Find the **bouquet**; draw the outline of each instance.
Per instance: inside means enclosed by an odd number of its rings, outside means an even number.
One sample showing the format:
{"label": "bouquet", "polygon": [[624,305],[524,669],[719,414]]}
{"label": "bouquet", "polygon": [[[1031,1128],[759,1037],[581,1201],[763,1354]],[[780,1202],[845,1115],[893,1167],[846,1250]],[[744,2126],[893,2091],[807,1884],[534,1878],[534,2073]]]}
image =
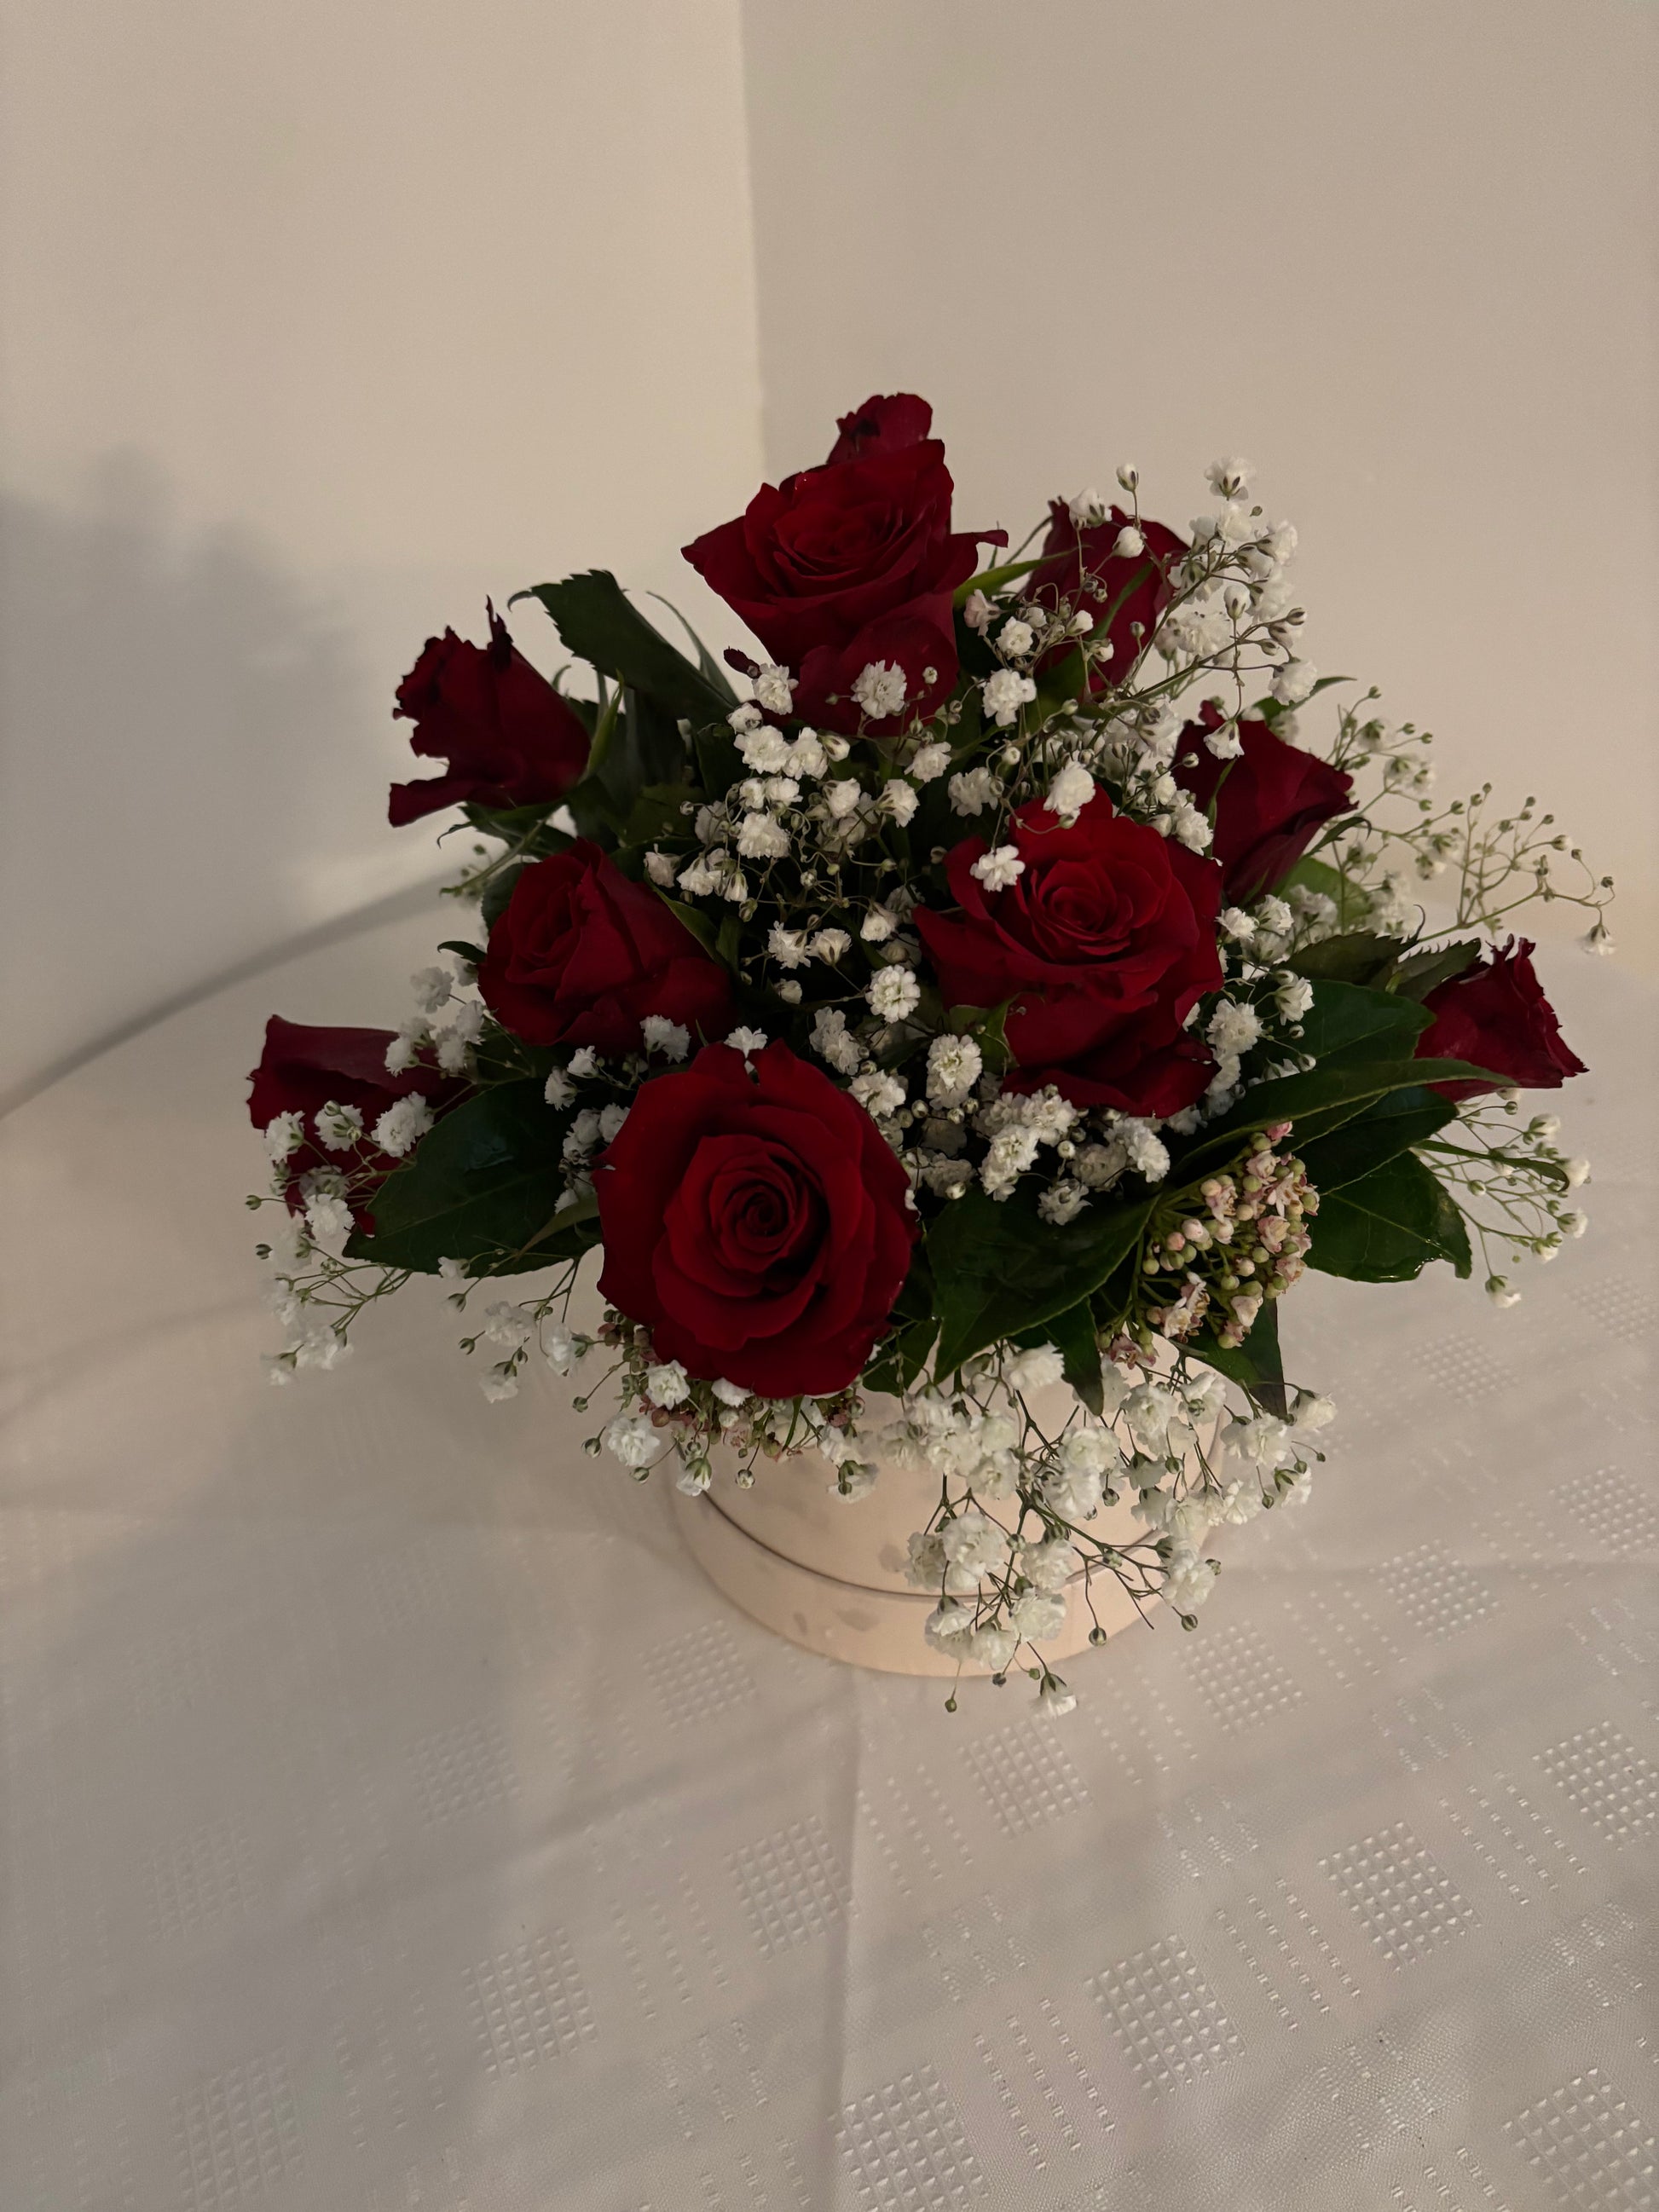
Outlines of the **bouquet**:
{"label": "bouquet", "polygon": [[[392,787],[392,823],[455,812],[477,836],[453,897],[468,909],[396,1030],[270,1024],[249,1103],[273,1166],[273,1302],[289,1335],[271,1378],[337,1362],[362,1309],[422,1273],[447,1282],[489,1398],[510,1398],[534,1358],[605,1400],[588,1449],[700,1492],[723,1464],[743,1483],[802,1478],[779,1462],[814,1452],[853,1501],[895,1460],[935,1472],[938,1506],[909,1542],[911,1582],[937,1596],[927,1638],[998,1680],[1023,1665],[1052,1711],[1073,1700],[1045,1656],[1075,1580],[1109,1577],[1191,1626],[1217,1576],[1208,1534],[1306,1493],[1332,1401],[1284,1374],[1279,1308],[1306,1271],[1395,1283],[1443,1261],[1507,1306],[1519,1257],[1548,1258],[1586,1225],[1572,1194],[1589,1170],[1519,1099],[1580,1073],[1511,919],[1529,900],[1575,902],[1603,951],[1609,890],[1536,804],[1433,799],[1429,738],[1305,657],[1290,524],[1267,520],[1243,460],[1212,466],[1206,512],[1181,533],[1142,512],[1137,469],[1050,507],[1024,543],[954,524],[952,480],[922,400],[893,394],[842,416],[832,451],[684,550],[759,651],[678,644],[602,571],[533,588],[579,673],[544,679],[489,607],[488,643],[430,639],[396,696],[415,750],[442,772]],[[591,1253],[605,1311],[589,1334],[574,1326],[569,1300]],[[1129,1501],[1136,1537],[1091,1533],[1104,1504]]]}

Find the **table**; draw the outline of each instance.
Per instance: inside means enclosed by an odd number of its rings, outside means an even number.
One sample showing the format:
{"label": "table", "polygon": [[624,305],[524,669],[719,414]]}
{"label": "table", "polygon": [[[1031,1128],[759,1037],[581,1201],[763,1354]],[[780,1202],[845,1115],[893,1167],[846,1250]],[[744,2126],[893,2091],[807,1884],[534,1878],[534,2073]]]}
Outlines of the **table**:
{"label": "table", "polygon": [[1565,1094],[1571,1140],[1595,1161],[1591,1229],[1504,1314],[1444,1271],[1410,1290],[1307,1281],[1285,1309],[1292,1371],[1336,1396],[1340,1417],[1312,1504],[1239,1532],[1200,1632],[1139,1632],[1068,1667],[1081,1709],[1042,1723],[1024,1687],[974,1686],[948,1717],[939,1684],[856,1674],[780,1644],[726,1609],[678,1547],[662,1490],[580,1454],[584,1423],[547,1376],[506,1407],[486,1406],[434,1285],[379,1314],[340,1370],[270,1390],[257,1355],[275,1343],[240,1197],[262,1170],[239,1107],[264,1016],[394,1021],[443,917],[384,927],[179,1014],[58,1084],[3,1125],[8,1443],[0,1528],[6,1885],[0,2201],[11,2212],[939,2212],[943,2209],[1437,2212],[1654,2205],[1659,2082],[1651,1903],[1659,1793],[1659,1528],[1651,1442],[1653,995],[1607,966],[1563,955],[1549,969],[1569,1036],[1596,1070]]}

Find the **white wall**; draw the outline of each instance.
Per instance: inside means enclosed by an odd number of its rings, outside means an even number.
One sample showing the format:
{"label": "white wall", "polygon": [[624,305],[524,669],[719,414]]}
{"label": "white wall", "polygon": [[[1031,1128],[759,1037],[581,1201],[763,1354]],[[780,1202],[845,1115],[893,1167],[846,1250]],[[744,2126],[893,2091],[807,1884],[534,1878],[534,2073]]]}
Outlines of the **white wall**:
{"label": "white wall", "polygon": [[1656,714],[1654,131],[1659,9],[1630,0],[1189,0],[1155,6],[1103,0],[748,0],[745,10],[768,462],[774,473],[820,457],[832,416],[875,389],[915,388],[931,398],[957,476],[961,518],[1025,526],[1048,494],[1109,483],[1119,459],[1139,463],[1148,507],[1179,526],[1206,506],[1202,467],[1226,453],[1254,458],[1266,502],[1298,525],[1312,659],[1383,684],[1387,710],[1437,731],[1443,784],[1536,791],[1621,884],[1614,933],[1631,960],[1659,973],[1654,864]]}
{"label": "white wall", "polygon": [[[699,625],[708,605],[677,547],[746,496],[760,474],[753,284],[737,0],[5,0],[0,123],[0,495],[5,753],[0,886],[8,1018],[0,1027],[0,1093],[230,963],[439,868],[428,828],[386,829],[385,784],[407,767],[406,726],[389,721],[392,688],[428,631],[447,623],[481,636],[485,595],[593,563],[671,592]],[[538,658],[557,648],[544,616],[521,609],[520,636]]]}

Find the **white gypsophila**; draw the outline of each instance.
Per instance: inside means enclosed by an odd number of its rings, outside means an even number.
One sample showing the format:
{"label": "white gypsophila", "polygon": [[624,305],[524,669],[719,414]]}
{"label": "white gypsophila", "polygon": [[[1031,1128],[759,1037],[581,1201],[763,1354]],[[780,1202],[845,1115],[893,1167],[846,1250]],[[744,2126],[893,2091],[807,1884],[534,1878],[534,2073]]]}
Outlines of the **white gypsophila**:
{"label": "white gypsophila", "polygon": [[1261,1038],[1261,1022],[1255,1006],[1224,998],[1216,1006],[1205,1030],[1206,1037],[1218,1054],[1237,1057],[1250,1050]]}
{"label": "white gypsophila", "polygon": [[674,885],[678,864],[676,856],[653,848],[647,851],[645,856],[645,865],[649,880],[659,888],[670,889]]}
{"label": "white gypsophila", "polygon": [[627,1104],[613,1102],[605,1106],[599,1112],[599,1138],[602,1144],[608,1145],[618,1135],[627,1119],[629,1109]]}
{"label": "white gypsophila", "polygon": [[547,1076],[544,1087],[544,1097],[546,1103],[556,1109],[561,1109],[571,1103],[575,1095],[574,1088],[566,1071],[556,1068]]}
{"label": "white gypsophila", "polygon": [[866,996],[872,1011],[883,1020],[896,1021],[907,1018],[921,1001],[921,987],[914,972],[904,965],[894,965],[878,969],[866,988]]}
{"label": "white gypsophila", "polygon": [[884,907],[875,906],[865,915],[860,924],[860,935],[863,941],[872,944],[884,943],[893,935],[897,926],[892,915]]}
{"label": "white gypsophila", "polygon": [[809,940],[809,950],[814,957],[831,965],[836,964],[850,946],[852,940],[848,933],[838,928],[818,929]]}
{"label": "white gypsophila", "polygon": [[1170,1559],[1167,1574],[1157,1594],[1179,1614],[1186,1615],[1198,1611],[1215,1588],[1215,1571],[1209,1563],[1192,1552],[1176,1551]]}
{"label": "white gypsophila", "polygon": [[762,667],[754,680],[754,696],[757,703],[769,712],[787,716],[791,710],[795,682],[786,666],[773,662]]}
{"label": "white gypsophila", "polygon": [[941,1650],[958,1650],[965,1639],[970,1638],[973,1628],[974,1615],[972,1610],[961,1605],[952,1599],[947,1598],[942,1601],[923,1625],[923,1633],[927,1641]]}
{"label": "white gypsophila", "polygon": [[483,1333],[490,1341],[510,1350],[517,1350],[527,1342],[533,1326],[533,1317],[519,1304],[498,1300],[485,1308]]}
{"label": "white gypsophila", "polygon": [[1037,690],[1032,679],[1009,668],[1000,669],[983,681],[983,702],[985,712],[1000,728],[1012,725],[1021,708],[1036,698]]}
{"label": "white gypsophila", "polygon": [[1001,1674],[1013,1659],[1019,1638],[1013,1630],[992,1622],[975,1628],[968,1639],[969,1656],[975,1662],[983,1666],[994,1674]]}
{"label": "white gypsophila", "polygon": [[1089,486],[1072,495],[1067,501],[1067,514],[1073,525],[1079,528],[1098,525],[1103,519],[1106,512],[1104,501],[1096,487]]}
{"label": "white gypsophila", "polygon": [[276,1115],[266,1125],[263,1133],[267,1157],[274,1165],[287,1159],[304,1140],[303,1120],[298,1112],[289,1110]]}
{"label": "white gypsophila", "polygon": [[486,1011],[479,1002],[471,1001],[460,1005],[450,1024],[433,1033],[438,1065],[443,1072],[455,1076],[465,1072],[469,1054],[483,1031]]}
{"label": "white gypsophila", "polygon": [[1062,1521],[1073,1524],[1088,1520],[1098,1511],[1103,1502],[1103,1488],[1101,1474],[1087,1468],[1066,1466],[1063,1463],[1044,1472],[1038,1484],[1043,1504]]}
{"label": "white gypsophila", "polygon": [[1173,1449],[1171,1432],[1176,1422],[1176,1407],[1170,1394],[1159,1385],[1148,1382],[1138,1385],[1127,1395],[1121,1410],[1131,1436],[1138,1449],[1150,1458],[1163,1458]]}
{"label": "white gypsophila", "polygon": [[433,1125],[433,1112],[429,1103],[423,1094],[415,1093],[396,1102],[380,1115],[374,1126],[374,1141],[380,1149],[396,1158],[404,1156]]}
{"label": "white gypsophila", "polygon": [[1020,1174],[1030,1169],[1035,1159],[1039,1142],[1035,1133],[1016,1125],[1001,1130],[992,1139],[981,1169],[981,1182],[988,1195],[997,1200],[1009,1197]]}
{"label": "white gypsophila", "polygon": [[[1079,1425],[1068,1429],[1058,1446],[1058,1465],[1066,1471],[1088,1473],[1104,1477],[1122,1466],[1122,1450],[1110,1430],[1100,1425]],[[1120,1371],[1108,1363],[1103,1366],[1103,1382],[1109,1412],[1121,1403],[1127,1394]],[[1115,1382],[1120,1386],[1115,1393],[1111,1387]]]}
{"label": "white gypsophila", "polygon": [[970,872],[989,892],[997,893],[1011,887],[1025,871],[1025,863],[1013,845],[1004,845],[992,848],[971,864]]}
{"label": "white gypsophila", "polygon": [[752,811],[745,813],[738,828],[735,848],[741,858],[754,860],[773,859],[787,856],[791,849],[791,841],[785,827],[770,814]]}
{"label": "white gypsophila", "polygon": [[641,1033],[643,1047],[647,1054],[659,1054],[674,1062],[683,1061],[687,1054],[690,1040],[688,1028],[661,1015],[647,1015],[641,1020]]}
{"label": "white gypsophila", "polygon": [[824,803],[832,819],[843,820],[859,806],[864,796],[862,787],[855,776],[834,779],[825,785],[823,793]]}
{"label": "white gypsophila", "polygon": [[800,785],[793,776],[784,775],[773,775],[762,779],[762,801],[770,808],[785,808],[793,806],[799,800]]}
{"label": "white gypsophila", "polygon": [[914,1587],[923,1589],[937,1589],[941,1586],[946,1564],[943,1544],[939,1533],[917,1531],[908,1538],[908,1556],[905,1570],[906,1578]]}
{"label": "white gypsophila", "polygon": [[1061,1381],[1065,1366],[1060,1354],[1052,1345],[1047,1344],[1020,1352],[1004,1370],[1004,1380],[1010,1391],[1025,1392],[1043,1389]]}
{"label": "white gypsophila", "polygon": [[1004,1529],[975,1508],[969,1508],[948,1522],[939,1533],[947,1568],[963,1575],[971,1575],[976,1582],[987,1574],[1000,1572],[1007,1562],[1011,1544]]}
{"label": "white gypsophila", "polygon": [[341,1193],[319,1188],[313,1192],[306,1202],[305,1217],[312,1237],[319,1242],[331,1237],[347,1234],[354,1225],[350,1204]]}
{"label": "white gypsophila", "polygon": [[815,1050],[837,1073],[852,1074],[859,1068],[862,1055],[858,1040],[848,1031],[845,1015],[838,1009],[819,1008],[815,1014],[811,1042]]}
{"label": "white gypsophila", "polygon": [[949,765],[952,750],[947,742],[933,740],[919,747],[908,763],[908,774],[915,784],[925,784],[937,779]]}
{"label": "white gypsophila", "polygon": [[1008,1619],[1009,1627],[1019,1638],[1034,1644],[1052,1639],[1061,1632],[1066,1624],[1066,1609],[1065,1598],[1056,1593],[1033,1590],[1022,1595],[1009,1609]]}
{"label": "white gypsophila", "polygon": [[791,772],[798,777],[817,780],[824,775],[828,763],[828,755],[825,744],[813,729],[806,728],[799,732],[790,745],[788,765]]}
{"label": "white gypsophila", "polygon": [[277,1227],[270,1232],[267,1241],[270,1260],[278,1267],[294,1270],[298,1268],[311,1248],[302,1218],[284,1211]]}
{"label": "white gypsophila", "polygon": [[905,1103],[906,1094],[903,1085],[892,1076],[878,1068],[857,1075],[848,1085],[849,1094],[876,1120],[893,1115]]}
{"label": "white gypsophila", "polygon": [[1064,1177],[1038,1195],[1037,1208],[1040,1218],[1052,1225],[1063,1226],[1075,1218],[1088,1202],[1088,1193],[1080,1182]]}
{"label": "white gypsophila", "polygon": [[866,717],[872,720],[887,720],[902,713],[907,699],[907,683],[904,671],[897,663],[867,663],[852,686],[852,696]]}
{"label": "white gypsophila", "polygon": [[719,892],[721,883],[721,873],[713,864],[715,855],[708,854],[695,859],[681,870],[678,880],[679,887],[691,896],[708,896]]}
{"label": "white gypsophila", "polygon": [[1304,702],[1312,694],[1318,679],[1318,671],[1313,663],[1293,659],[1283,666],[1277,674],[1271,688],[1273,697],[1286,705],[1293,707]]}
{"label": "white gypsophila", "polygon": [[1034,641],[1035,634],[1030,625],[1016,616],[1004,623],[995,639],[996,649],[1006,659],[1021,659],[1029,653]]}
{"label": "white gypsophila", "polygon": [[1243,753],[1243,739],[1238,722],[1228,720],[1217,729],[1205,731],[1203,740],[1206,750],[1215,758],[1224,761],[1238,758]]}
{"label": "white gypsophila", "polygon": [[995,794],[994,780],[991,770],[983,765],[951,775],[946,787],[953,812],[964,817],[976,816],[991,804]]}
{"label": "white gypsophila", "polygon": [[583,1161],[598,1144],[599,1133],[599,1115],[598,1109],[587,1107],[576,1115],[567,1130],[562,1144],[562,1158],[568,1161]]}
{"label": "white gypsophila", "polygon": [[1263,1412],[1247,1418],[1230,1422],[1221,1439],[1225,1449],[1237,1456],[1264,1469],[1272,1470],[1294,1463],[1298,1458],[1289,1425]]}
{"label": "white gypsophila", "polygon": [[420,1010],[428,1015],[437,1012],[448,1002],[452,993],[453,979],[451,974],[442,967],[434,965],[418,971],[410,977],[410,987]]}
{"label": "white gypsophila", "polygon": [[1079,1565],[1078,1554],[1069,1540],[1056,1538],[1024,1546],[1018,1555],[1018,1566],[1022,1576],[1039,1590],[1051,1593],[1063,1590]]}
{"label": "white gypsophila", "polygon": [[1125,1147],[1128,1165],[1148,1182],[1161,1182],[1170,1174],[1170,1160],[1167,1148],[1157,1135],[1152,1121],[1145,1119],[1126,1118],[1117,1124],[1115,1133]]}
{"label": "white gypsophila", "polygon": [[1094,797],[1096,787],[1093,777],[1080,762],[1073,760],[1061,769],[1050,784],[1047,802],[1049,811],[1062,820],[1073,822]]}
{"label": "white gypsophila", "polygon": [[520,1386],[518,1376],[502,1367],[496,1367],[480,1379],[480,1388],[487,1401],[492,1403],[504,1402],[518,1396]]}
{"label": "white gypsophila", "polygon": [[1048,1085],[1016,1100],[1023,1125],[1035,1132],[1042,1144],[1056,1145],[1066,1136],[1079,1118],[1079,1109],[1062,1096],[1054,1085]]}
{"label": "white gypsophila", "polygon": [[883,811],[900,827],[906,826],[914,817],[920,803],[919,795],[913,785],[902,778],[892,778],[884,782],[879,801]]}
{"label": "white gypsophila", "polygon": [[1212,463],[1206,471],[1206,479],[1212,490],[1218,496],[1234,499],[1249,490],[1255,472],[1255,465],[1249,460],[1236,457]]}
{"label": "white gypsophila", "polygon": [[[1255,903],[1255,915],[1259,930],[1274,938],[1288,936],[1295,928],[1296,916],[1291,906],[1282,898],[1271,894]],[[1330,906],[1330,918],[1334,918],[1335,906],[1327,900],[1326,904]],[[1316,899],[1322,895],[1311,894]]]}
{"label": "white gypsophila", "polygon": [[428,1040],[429,1028],[423,1019],[414,1018],[402,1024],[385,1053],[385,1066],[388,1073],[397,1074],[405,1072],[416,1065],[419,1049]]}
{"label": "white gypsophila", "polygon": [[1170,833],[1178,842],[1194,853],[1204,853],[1212,842],[1213,830],[1206,814],[1184,796],[1178,798],[1169,816]]}
{"label": "white gypsophila", "polygon": [[794,765],[792,745],[779,731],[767,726],[750,730],[739,736],[737,741],[738,750],[749,770],[758,775],[777,773]]}
{"label": "white gypsophila", "polygon": [[1218,927],[1222,932],[1246,946],[1255,934],[1256,924],[1247,912],[1237,906],[1223,908],[1218,917]]}
{"label": "white gypsophila", "polygon": [[714,1395],[723,1404],[735,1409],[747,1403],[751,1395],[747,1387],[724,1378],[715,1380],[712,1386]]}
{"label": "white gypsophila", "polygon": [[1114,542],[1113,555],[1119,558],[1137,558],[1146,550],[1143,533],[1131,524],[1120,529]]}
{"label": "white gypsophila", "polygon": [[1274,1003],[1281,1018],[1289,1022],[1300,1022],[1311,1008],[1314,996],[1313,985],[1308,978],[1294,975],[1285,981],[1274,993]]}
{"label": "white gypsophila", "polygon": [[542,1352],[548,1366],[557,1376],[568,1376],[580,1359],[586,1348],[585,1343],[566,1328],[555,1324],[546,1328],[542,1337]]}
{"label": "white gypsophila", "polygon": [[1078,1696],[1060,1677],[1046,1673],[1038,1688],[1038,1707],[1046,1716],[1055,1718],[1066,1717],[1076,1710]]}
{"label": "white gypsophila", "polygon": [[727,1035],[724,1042],[727,1047],[742,1054],[746,1057],[764,1049],[769,1041],[767,1033],[750,1026],[741,1025]]}
{"label": "white gypsophila", "polygon": [[927,1189],[943,1197],[953,1198],[963,1192],[973,1180],[975,1169],[966,1158],[933,1156],[929,1158],[920,1170],[921,1182]]}
{"label": "white gypsophila", "polygon": [[928,1048],[926,1089],[928,1098],[935,1104],[947,1108],[963,1103],[981,1077],[984,1059],[979,1044],[972,1037],[941,1035],[933,1039]]}
{"label": "white gypsophila", "polygon": [[647,1368],[645,1377],[645,1393],[653,1404],[665,1410],[672,1410],[685,1402],[690,1395],[690,1381],[684,1367],[676,1360]]}
{"label": "white gypsophila", "polygon": [[729,727],[740,738],[744,733],[757,727],[763,720],[762,709],[751,701],[741,703],[726,716]]}
{"label": "white gypsophila", "polygon": [[767,950],[769,957],[786,970],[793,970],[807,964],[811,957],[807,948],[806,932],[801,928],[791,929],[780,923],[772,925],[768,939]]}
{"label": "white gypsophila", "polygon": [[1298,1391],[1291,1410],[1292,1426],[1298,1431],[1318,1432],[1335,1419],[1337,1410],[1334,1402],[1328,1397],[1310,1390]]}
{"label": "white gypsophila", "polygon": [[1266,1508],[1267,1503],[1258,1478],[1253,1477],[1234,1480],[1224,1486],[1219,1498],[1214,1502],[1214,1519],[1218,1525],[1242,1526],[1258,1517]]}
{"label": "white gypsophila", "polygon": [[639,1470],[648,1465],[657,1454],[662,1440],[648,1416],[619,1414],[611,1420],[604,1432],[604,1445],[629,1470]]}
{"label": "white gypsophila", "polygon": [[319,1142],[328,1151],[344,1152],[354,1150],[364,1135],[364,1121],[362,1109],[354,1104],[345,1104],[331,1100],[317,1111],[314,1119]]}
{"label": "white gypsophila", "polygon": [[975,590],[969,594],[963,610],[963,619],[969,628],[982,635],[987,632],[997,612],[996,605],[982,591]]}

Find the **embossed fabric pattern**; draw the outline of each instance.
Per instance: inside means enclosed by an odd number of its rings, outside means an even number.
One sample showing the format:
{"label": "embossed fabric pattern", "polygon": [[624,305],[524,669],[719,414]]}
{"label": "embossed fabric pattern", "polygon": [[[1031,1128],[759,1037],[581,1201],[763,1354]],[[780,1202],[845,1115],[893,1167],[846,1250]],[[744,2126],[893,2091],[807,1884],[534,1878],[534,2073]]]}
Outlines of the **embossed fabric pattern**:
{"label": "embossed fabric pattern", "polygon": [[781,1645],[727,1608],[678,1547],[661,1492],[581,1455],[585,1423],[550,1376],[504,1407],[485,1405],[436,1286],[368,1321],[346,1365],[271,1392],[257,1360],[272,1340],[235,1200],[262,1173],[236,1104],[265,1006],[373,1006],[427,951],[424,916],[227,994],[116,1049],[0,1124],[9,1380],[0,1528],[0,1738],[6,1867],[0,1901],[0,2205],[27,2212],[1626,2212],[1658,2206],[1659,1488],[1652,1426],[1654,996],[1601,963],[1560,962],[1556,987],[1593,1073],[1564,1096],[1594,1224],[1503,1314],[1445,1273],[1407,1291],[1308,1279],[1284,1308],[1289,1367],[1340,1407],[1311,1502],[1230,1534],[1220,1589],[1191,1636],[1168,1618],[1067,1665],[1079,1710],[1039,1721],[1027,1686],[968,1685],[952,1717],[941,1683],[859,1674]]}

